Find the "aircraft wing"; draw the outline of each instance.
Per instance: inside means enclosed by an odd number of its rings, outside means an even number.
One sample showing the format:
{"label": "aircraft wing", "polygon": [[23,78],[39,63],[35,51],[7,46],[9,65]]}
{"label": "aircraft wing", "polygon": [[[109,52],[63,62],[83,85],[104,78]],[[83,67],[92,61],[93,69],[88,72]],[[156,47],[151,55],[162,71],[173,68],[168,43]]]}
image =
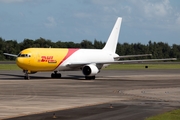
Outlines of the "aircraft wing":
{"label": "aircraft wing", "polygon": [[163,59],[151,59],[137,60],[122,60],[118,61],[104,62],[91,62],[93,63],[85,62],[81,62],[77,63],[79,62],[73,63],[69,63],[65,66],[74,68],[79,67],[84,67],[82,66],[90,64],[94,64],[98,65],[99,63],[99,65],[108,64],[116,64],[131,63],[138,63],[149,62],[162,61],[166,61],[177,60],[177,58],[167,58]]}
{"label": "aircraft wing", "polygon": [[5,55],[12,56],[13,57],[17,57],[18,55],[6,53],[2,53]]}
{"label": "aircraft wing", "polygon": [[137,55],[128,55],[116,57],[113,58],[115,59],[119,59],[124,58],[137,57],[141,57],[148,56],[152,56],[152,54],[141,54]]}
{"label": "aircraft wing", "polygon": [[[138,63],[149,62],[162,61],[166,61],[177,60],[177,58],[167,58],[163,59],[151,59],[137,60],[124,60],[118,61],[108,62],[104,62],[103,64],[115,64],[128,63]],[[98,63],[97,62],[97,64],[98,64]],[[101,63],[101,64],[102,64],[102,63]]]}

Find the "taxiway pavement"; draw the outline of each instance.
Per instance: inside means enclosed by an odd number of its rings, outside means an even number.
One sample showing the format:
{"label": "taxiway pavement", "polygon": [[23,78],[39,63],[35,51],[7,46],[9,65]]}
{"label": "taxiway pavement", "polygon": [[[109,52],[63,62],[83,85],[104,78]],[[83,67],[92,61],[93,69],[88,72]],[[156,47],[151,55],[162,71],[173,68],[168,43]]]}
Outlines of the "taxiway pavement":
{"label": "taxiway pavement", "polygon": [[68,119],[89,120],[97,119],[110,120],[114,119],[115,120],[142,120],[149,116],[153,115],[174,109],[180,108],[180,70],[153,70],[146,69],[142,70],[102,70],[100,74],[98,74],[96,80],[84,80],[81,71],[75,72],[62,72],[62,79],[50,79],[50,72],[32,74],[30,80],[24,80],[22,71],[0,71],[0,119],[13,120],[20,120],[29,119],[38,120],[45,119],[43,120],[59,119],[64,120]]}

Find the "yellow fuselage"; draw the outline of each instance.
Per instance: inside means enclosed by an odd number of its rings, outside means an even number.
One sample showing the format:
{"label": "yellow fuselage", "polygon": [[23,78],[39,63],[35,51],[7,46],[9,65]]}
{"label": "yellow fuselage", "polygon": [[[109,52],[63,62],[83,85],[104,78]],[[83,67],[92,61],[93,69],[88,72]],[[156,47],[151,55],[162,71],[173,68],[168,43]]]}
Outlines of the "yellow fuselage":
{"label": "yellow fuselage", "polygon": [[21,51],[16,60],[17,65],[22,69],[25,70],[37,72],[35,71],[52,71],[56,69],[60,64],[72,54],[79,49],[70,49],[64,48],[58,49],[60,48],[29,48],[22,51]]}

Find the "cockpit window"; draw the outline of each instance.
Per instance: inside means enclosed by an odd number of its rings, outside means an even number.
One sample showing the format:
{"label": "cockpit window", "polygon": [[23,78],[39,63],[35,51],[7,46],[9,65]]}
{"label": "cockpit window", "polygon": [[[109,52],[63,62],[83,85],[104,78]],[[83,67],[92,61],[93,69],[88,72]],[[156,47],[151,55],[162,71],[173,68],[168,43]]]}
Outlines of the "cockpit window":
{"label": "cockpit window", "polygon": [[29,54],[21,54],[21,53],[17,56],[20,57],[31,57],[31,55]]}

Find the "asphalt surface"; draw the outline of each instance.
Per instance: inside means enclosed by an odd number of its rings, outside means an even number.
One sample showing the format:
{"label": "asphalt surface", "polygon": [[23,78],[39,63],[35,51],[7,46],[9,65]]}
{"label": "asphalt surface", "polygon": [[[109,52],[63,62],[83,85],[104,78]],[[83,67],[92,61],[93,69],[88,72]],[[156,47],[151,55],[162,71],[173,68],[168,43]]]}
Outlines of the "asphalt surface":
{"label": "asphalt surface", "polygon": [[180,70],[153,70],[146,69],[142,70],[102,70],[100,74],[98,74],[96,80],[84,80],[81,71],[75,72],[62,72],[62,79],[50,79],[50,72],[32,74],[30,80],[24,80],[22,71],[0,71],[0,119],[11,120],[49,120],[53,119],[68,120],[74,119],[81,120],[95,120],[99,119],[108,120],[143,120],[148,117],[154,115],[175,109],[180,108]]}
{"label": "asphalt surface", "polygon": [[[137,64],[180,64],[180,62],[170,62],[166,61],[168,62],[150,62],[136,63]],[[0,64],[16,64],[16,61],[0,61]],[[133,63],[127,63],[130,64],[135,64]]]}

